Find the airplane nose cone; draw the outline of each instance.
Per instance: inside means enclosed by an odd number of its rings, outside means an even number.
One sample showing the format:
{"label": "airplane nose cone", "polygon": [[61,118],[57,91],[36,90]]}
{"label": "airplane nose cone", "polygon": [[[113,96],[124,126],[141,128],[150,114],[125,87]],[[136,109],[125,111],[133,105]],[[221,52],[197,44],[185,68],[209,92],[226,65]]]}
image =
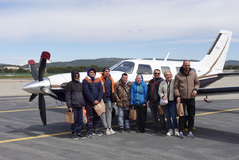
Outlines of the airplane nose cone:
{"label": "airplane nose cone", "polygon": [[27,92],[37,94],[41,93],[44,94],[44,92],[40,89],[43,87],[50,88],[50,84],[49,79],[45,78],[47,79],[42,80],[44,81],[39,81],[37,80],[30,83],[24,86],[22,89]]}

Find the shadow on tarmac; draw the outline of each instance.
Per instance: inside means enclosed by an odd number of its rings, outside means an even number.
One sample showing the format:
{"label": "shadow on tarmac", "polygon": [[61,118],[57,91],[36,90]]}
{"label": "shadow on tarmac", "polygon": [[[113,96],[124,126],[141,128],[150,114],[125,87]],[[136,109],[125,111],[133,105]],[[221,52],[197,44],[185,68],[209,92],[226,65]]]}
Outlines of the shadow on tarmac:
{"label": "shadow on tarmac", "polygon": [[197,138],[201,138],[211,140],[223,142],[235,144],[239,144],[239,135],[236,133],[225,131],[223,131],[212,129],[200,127],[195,127],[197,128],[195,132],[197,137]]}

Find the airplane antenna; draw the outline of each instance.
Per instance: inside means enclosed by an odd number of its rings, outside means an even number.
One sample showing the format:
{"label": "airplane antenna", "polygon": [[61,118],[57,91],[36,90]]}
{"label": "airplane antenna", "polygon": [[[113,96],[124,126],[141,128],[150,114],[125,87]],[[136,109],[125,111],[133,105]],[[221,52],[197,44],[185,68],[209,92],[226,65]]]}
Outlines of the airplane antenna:
{"label": "airplane antenna", "polygon": [[170,53],[169,51],[167,55],[164,60],[165,61],[167,61],[168,57]]}

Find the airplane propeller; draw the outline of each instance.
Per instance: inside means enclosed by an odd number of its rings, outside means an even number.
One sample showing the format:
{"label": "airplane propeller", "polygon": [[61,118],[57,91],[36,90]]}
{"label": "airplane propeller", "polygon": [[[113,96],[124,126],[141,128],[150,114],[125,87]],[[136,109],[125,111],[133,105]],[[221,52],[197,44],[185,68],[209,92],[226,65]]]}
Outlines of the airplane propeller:
{"label": "airplane propeller", "polygon": [[[46,51],[43,51],[41,57],[39,65],[39,71],[37,75],[37,70],[35,65],[35,61],[33,60],[29,60],[28,62],[30,70],[31,73],[34,79],[35,80],[40,82],[44,80],[43,79],[45,71],[46,66],[46,62],[47,58],[49,61],[50,57],[50,53]],[[39,93],[38,102],[40,113],[41,119],[43,123],[43,125],[46,125],[46,112],[45,101],[44,94]],[[46,93],[50,94],[54,96],[54,94],[51,90],[44,87],[40,87],[42,88],[40,89]],[[37,96],[38,95],[33,93],[30,98],[29,101],[31,101],[37,97]]]}

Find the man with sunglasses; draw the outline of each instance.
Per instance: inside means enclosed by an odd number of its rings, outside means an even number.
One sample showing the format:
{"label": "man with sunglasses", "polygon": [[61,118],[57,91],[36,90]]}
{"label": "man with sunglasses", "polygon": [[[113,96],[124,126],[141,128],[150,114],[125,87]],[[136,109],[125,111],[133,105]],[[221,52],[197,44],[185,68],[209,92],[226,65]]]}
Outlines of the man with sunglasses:
{"label": "man with sunglasses", "polygon": [[163,80],[164,79],[160,77],[160,71],[159,69],[155,69],[154,71],[154,75],[153,79],[150,80],[148,84],[148,91],[147,98],[149,106],[150,110],[151,108],[152,120],[153,121],[152,126],[151,133],[156,133],[158,130],[158,116],[159,114],[160,122],[161,133],[164,134],[167,132],[166,128],[166,124],[164,114],[161,113],[160,115],[159,110],[159,104],[160,98],[158,92],[159,86],[160,84]]}

